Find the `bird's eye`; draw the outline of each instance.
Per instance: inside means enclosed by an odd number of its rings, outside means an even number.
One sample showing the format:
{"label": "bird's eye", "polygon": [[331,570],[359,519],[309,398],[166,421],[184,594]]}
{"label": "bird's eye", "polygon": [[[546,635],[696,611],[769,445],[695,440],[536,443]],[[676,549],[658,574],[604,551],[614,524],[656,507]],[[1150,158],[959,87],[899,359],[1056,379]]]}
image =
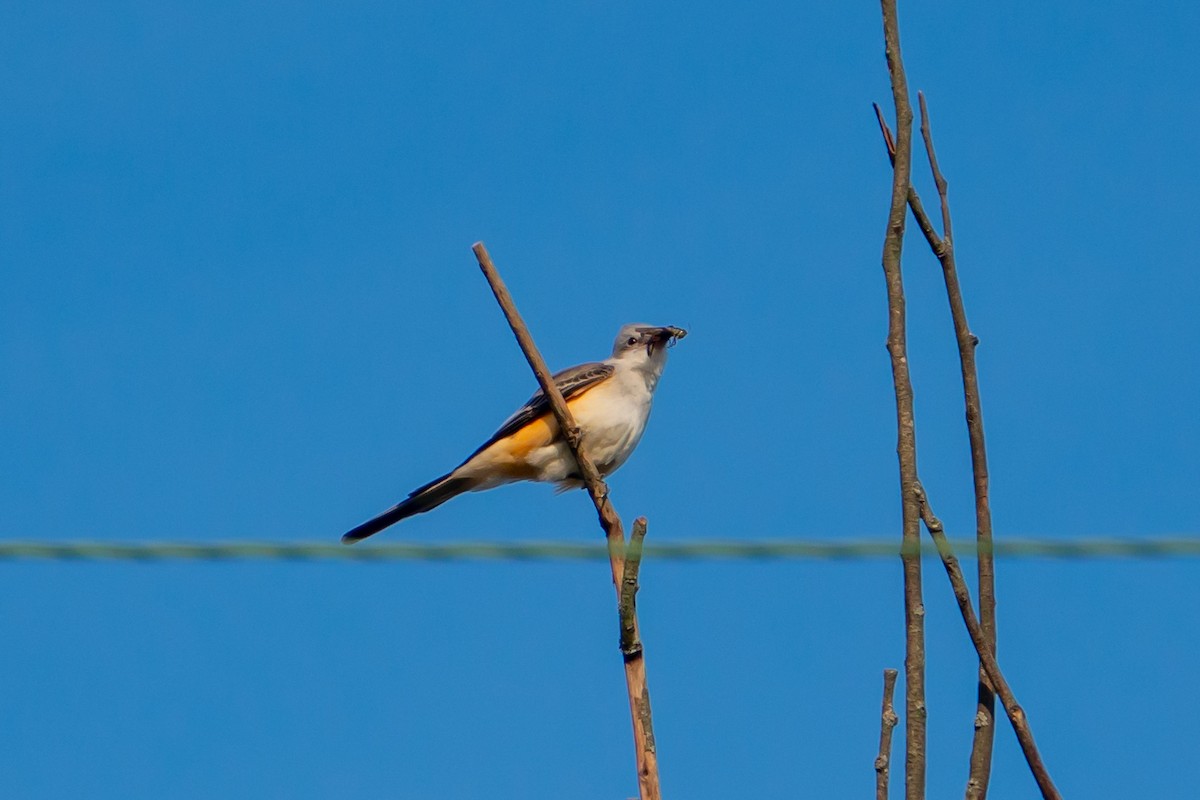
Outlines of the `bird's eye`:
{"label": "bird's eye", "polygon": [[637,338],[635,337],[630,337],[627,341],[627,345],[630,346],[634,346],[637,342]]}

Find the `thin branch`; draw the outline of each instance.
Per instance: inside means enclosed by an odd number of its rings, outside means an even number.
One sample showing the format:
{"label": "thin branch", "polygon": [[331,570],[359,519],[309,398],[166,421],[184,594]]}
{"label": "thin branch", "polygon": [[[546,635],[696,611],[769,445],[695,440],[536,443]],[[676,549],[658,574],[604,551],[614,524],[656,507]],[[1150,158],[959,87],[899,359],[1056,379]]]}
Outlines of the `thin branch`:
{"label": "thin branch", "polygon": [[[910,184],[908,198],[913,215],[942,267],[958,346],[971,454],[976,513],[977,563],[979,587],[980,621],[994,655],[996,647],[996,635],[993,542],[989,495],[989,480],[975,350],[980,340],[971,332],[967,319],[957,272],[946,181],[939,168],[933,143],[927,105],[923,93],[918,92],[921,112],[921,130],[935,183],[938,190],[945,234],[944,238],[937,235],[915,189]],[[987,794],[994,737],[995,697],[981,664],[977,693],[977,706],[966,796],[967,800],[983,800]],[[875,105],[876,114],[890,159],[894,160],[895,147],[893,138],[879,107]]]}
{"label": "thin branch", "polygon": [[915,498],[919,505],[922,519],[939,552],[966,627],[978,654],[987,678],[999,696],[1016,734],[1024,755],[1044,798],[1048,800],[1061,800],[1061,796],[1055,786],[1036,746],[1025,712],[1017,702],[1001,671],[974,611],[970,594],[959,563],[945,534],[943,525],[933,512],[924,489],[918,483]]}
{"label": "thin branch", "polygon": [[622,578],[619,605],[620,633],[620,649],[627,660],[641,654],[642,646],[637,634],[636,617],[636,594],[638,590],[638,575],[643,549],[643,544],[647,529],[647,521],[645,517],[638,517],[634,522],[627,549]]}
{"label": "thin branch", "polygon": [[905,303],[901,267],[901,256],[911,172],[912,112],[902,60],[895,0],[881,0],[886,54],[897,121],[892,193],[882,258],[887,288],[889,315],[888,349],[890,354],[897,413],[897,442],[902,502],[903,546],[910,548],[903,556],[906,644],[905,672],[906,708],[905,719],[906,733],[905,783],[907,800],[922,800],[925,791],[926,737],[924,613],[922,598],[920,557],[911,554],[914,545],[919,547],[920,531],[919,510],[914,490],[918,484],[913,393],[907,358]]}
{"label": "thin branch", "polygon": [[[947,183],[939,167],[933,142],[930,119],[924,93],[918,92],[923,140],[940,201],[943,224],[943,247],[934,250],[941,264],[958,347],[972,465],[978,558],[979,616],[985,640],[992,655],[996,654],[996,634],[993,541],[989,496],[989,479],[981,401],[975,353],[979,341],[969,327],[957,271]],[[995,695],[981,664],[977,693],[977,709],[966,796],[967,800],[984,800],[990,776],[995,724]]]}
{"label": "thin branch", "polygon": [[893,705],[893,695],[898,673],[896,669],[885,669],[881,719],[880,739],[878,755],[875,761],[876,779],[876,794],[877,800],[888,800],[888,782],[889,778],[891,745],[893,730],[898,721]]}
{"label": "thin branch", "polygon": [[953,243],[952,226],[948,202],[948,184],[941,172],[937,161],[933,143],[926,100],[923,92],[918,89],[918,94],[921,122],[920,128],[935,185],[939,195],[943,226],[943,238],[946,243]]}
{"label": "thin branch", "polygon": [[[575,459],[584,484],[594,504],[605,533],[613,583],[620,603],[625,563],[625,539],[622,524],[608,497],[608,490],[595,466],[582,448],[581,431],[568,408],[514,303],[483,243],[478,241],[472,248],[480,266],[522,350],[551,406],[554,416]],[[640,800],[661,800],[656,752],[643,652],[625,658],[625,674],[634,733]],[[638,639],[636,615],[631,608],[632,637]]]}

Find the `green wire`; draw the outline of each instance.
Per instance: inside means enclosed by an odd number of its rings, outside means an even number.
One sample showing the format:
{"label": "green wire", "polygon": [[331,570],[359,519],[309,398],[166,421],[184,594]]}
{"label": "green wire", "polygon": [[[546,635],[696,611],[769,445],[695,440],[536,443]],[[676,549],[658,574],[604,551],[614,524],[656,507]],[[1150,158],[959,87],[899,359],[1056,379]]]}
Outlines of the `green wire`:
{"label": "green wire", "polygon": [[[81,561],[321,561],[366,562],[395,561],[535,561],[602,560],[608,558],[603,542],[460,542],[435,544],[390,542],[352,546],[316,541],[271,542],[265,541],[235,541],[206,543],[165,541],[129,542],[0,540],[0,560]],[[724,560],[856,560],[898,557],[902,551],[896,542],[883,540],[823,540],[779,539],[746,541],[703,540],[645,543],[645,557],[655,561]],[[994,543],[994,554],[1001,558],[1105,559],[1127,558],[1156,559],[1200,556],[1200,536],[1171,537],[1048,539],[1002,539]],[[954,552],[963,558],[976,555],[975,541],[953,541]],[[926,543],[920,548],[924,557],[937,557],[932,544]]]}

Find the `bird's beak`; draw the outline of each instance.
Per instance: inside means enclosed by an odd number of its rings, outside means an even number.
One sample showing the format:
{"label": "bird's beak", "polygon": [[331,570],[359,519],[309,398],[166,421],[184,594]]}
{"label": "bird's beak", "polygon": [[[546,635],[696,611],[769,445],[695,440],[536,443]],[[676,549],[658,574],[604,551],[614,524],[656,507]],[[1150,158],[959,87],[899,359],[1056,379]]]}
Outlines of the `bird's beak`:
{"label": "bird's beak", "polygon": [[656,346],[666,344],[670,346],[687,335],[687,331],[681,328],[670,326],[650,328],[641,329],[643,334],[647,337],[647,352],[651,353]]}

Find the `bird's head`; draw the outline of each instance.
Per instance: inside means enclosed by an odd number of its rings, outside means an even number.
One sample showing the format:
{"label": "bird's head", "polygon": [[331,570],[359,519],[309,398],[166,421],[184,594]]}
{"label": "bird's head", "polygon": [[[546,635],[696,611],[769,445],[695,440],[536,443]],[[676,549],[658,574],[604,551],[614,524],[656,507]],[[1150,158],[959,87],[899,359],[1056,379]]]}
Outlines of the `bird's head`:
{"label": "bird's head", "polygon": [[666,359],[666,349],[680,339],[684,338],[687,333],[684,329],[671,326],[657,326],[636,323],[623,326],[618,333],[613,348],[613,358],[633,361],[659,372]]}

